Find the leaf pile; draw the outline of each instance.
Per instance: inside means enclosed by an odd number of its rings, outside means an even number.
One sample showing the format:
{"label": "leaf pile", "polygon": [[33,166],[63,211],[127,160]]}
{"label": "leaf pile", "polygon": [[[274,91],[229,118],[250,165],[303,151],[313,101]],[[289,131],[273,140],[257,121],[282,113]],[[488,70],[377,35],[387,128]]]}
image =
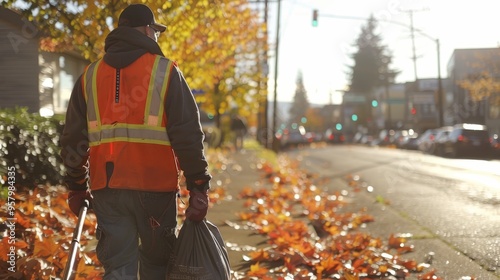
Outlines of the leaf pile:
{"label": "leaf pile", "polygon": [[[74,229],[78,218],[72,213],[67,204],[67,191],[64,186],[40,185],[31,189],[18,186],[14,196],[15,201],[14,205],[15,213],[13,217],[8,215],[6,187],[1,190],[0,197],[0,279],[24,279],[43,280],[62,278],[67,261]],[[91,210],[86,217],[80,241],[81,251],[77,256],[75,280],[102,279],[104,271],[96,255],[95,248],[97,244],[95,233],[97,221],[95,216]],[[217,182],[211,189],[209,194],[211,207],[225,197],[226,191]],[[180,193],[182,202],[178,202],[179,225],[185,217],[184,212],[187,207],[188,195],[186,188],[182,187]],[[8,254],[11,246],[15,246],[15,269],[11,268],[8,262],[9,258]],[[222,154],[211,152],[206,155],[210,162],[216,161],[223,162]],[[9,244],[11,229],[7,227],[11,221],[15,221],[15,244]],[[221,172],[216,168],[211,172],[215,174]]]}
{"label": "leaf pile", "polygon": [[[16,251],[15,272],[9,271],[6,257],[10,246],[6,237],[6,229],[2,229],[3,236],[0,248],[0,272],[0,279],[50,279],[56,277],[61,277],[65,266],[68,260],[68,254],[75,225],[77,219],[72,213],[67,205],[67,192],[64,186],[55,186],[41,185],[31,190],[18,190],[15,196],[15,233],[16,241],[15,245]],[[89,213],[86,218],[80,242],[82,249],[81,256],[78,260],[78,274],[76,279],[97,279],[103,273],[95,253],[95,242],[94,235],[96,227],[96,220],[94,215]],[[2,223],[6,222],[7,216],[5,206],[0,211]],[[5,199],[1,198],[0,203],[6,205]]]}
{"label": "leaf pile", "polygon": [[[254,189],[247,186],[240,194],[240,198],[245,199],[245,207],[248,211],[239,213],[239,218],[258,232],[266,236],[270,245],[263,249],[259,249],[244,256],[244,260],[250,262],[250,270],[245,274],[234,275],[239,279],[343,279],[347,280],[366,279],[404,279],[411,274],[425,273],[418,275],[418,279],[442,279],[435,275],[435,270],[424,271],[431,266],[424,263],[420,264],[413,260],[403,258],[404,254],[413,250],[406,236],[393,234],[386,241],[355,230],[368,223],[374,221],[374,217],[368,214],[364,208],[354,213],[347,212],[342,209],[349,201],[349,193],[345,190],[332,192],[313,183],[313,176],[299,170],[299,163],[281,158],[277,170],[265,163],[261,168],[264,177],[270,182],[271,188]],[[353,181],[348,183],[353,187],[358,188]]]}

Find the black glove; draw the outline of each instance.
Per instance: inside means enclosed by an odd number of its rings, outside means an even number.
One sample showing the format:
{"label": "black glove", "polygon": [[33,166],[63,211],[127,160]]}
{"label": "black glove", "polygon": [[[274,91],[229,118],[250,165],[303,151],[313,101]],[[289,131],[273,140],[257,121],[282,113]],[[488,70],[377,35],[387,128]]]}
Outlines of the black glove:
{"label": "black glove", "polygon": [[201,222],[205,218],[208,211],[209,200],[208,195],[208,191],[204,191],[192,190],[190,192],[189,205],[185,212],[188,219],[195,222]]}
{"label": "black glove", "polygon": [[84,207],[85,200],[88,200],[89,204],[89,206],[88,204],[89,209],[92,201],[92,197],[89,191],[79,191],[81,190],[74,191],[70,190],[68,194],[68,200],[67,202],[69,207],[73,213],[77,216],[79,215],[80,210],[83,205]]}

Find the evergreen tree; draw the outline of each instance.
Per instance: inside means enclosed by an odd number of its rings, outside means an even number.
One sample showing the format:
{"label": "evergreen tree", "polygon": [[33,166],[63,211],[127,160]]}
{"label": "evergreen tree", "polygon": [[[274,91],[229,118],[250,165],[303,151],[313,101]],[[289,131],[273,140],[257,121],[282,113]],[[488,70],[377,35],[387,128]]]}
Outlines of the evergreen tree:
{"label": "evergreen tree", "polygon": [[292,105],[289,111],[290,115],[290,123],[300,123],[301,119],[306,116],[307,111],[309,107],[309,103],[307,97],[307,92],[304,85],[303,79],[303,75],[301,71],[299,71],[296,82],[296,89]]}
{"label": "evergreen tree", "polygon": [[372,108],[371,103],[373,90],[378,87],[382,86],[387,87],[392,83],[399,72],[389,68],[392,61],[392,56],[385,46],[382,45],[380,35],[376,34],[377,20],[371,15],[366,25],[362,27],[360,36],[357,39],[355,44],[359,50],[351,56],[353,58],[354,64],[351,68],[349,89],[346,94],[360,94],[365,96],[365,103],[360,103],[356,105],[352,105],[353,111],[358,117],[357,123],[370,126],[370,120],[372,117]]}
{"label": "evergreen tree", "polygon": [[377,20],[371,15],[366,26],[362,27],[361,33],[357,40],[355,45],[358,47],[358,51],[352,55],[355,64],[352,66],[350,75],[351,81],[349,89],[349,92],[361,93],[369,97],[372,90],[379,86],[384,86],[393,82],[398,72],[390,69],[389,66],[392,61],[392,55],[387,51],[386,47],[381,44],[381,36],[375,33],[377,26]]}

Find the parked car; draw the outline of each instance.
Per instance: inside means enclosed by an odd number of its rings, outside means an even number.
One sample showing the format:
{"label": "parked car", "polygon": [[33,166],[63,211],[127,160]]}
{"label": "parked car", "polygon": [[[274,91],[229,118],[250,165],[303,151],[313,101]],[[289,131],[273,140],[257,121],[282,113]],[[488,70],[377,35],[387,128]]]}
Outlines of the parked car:
{"label": "parked car", "polygon": [[344,136],[343,132],[336,129],[327,129],[324,134],[324,141],[327,143],[337,144],[341,144],[345,142],[346,140],[345,136]]}
{"label": "parked car", "polygon": [[[407,136],[409,135],[409,130],[397,130],[391,138],[390,142],[397,147],[400,147],[400,144],[403,139]],[[412,132],[413,134],[413,131]]]}
{"label": "parked car", "polygon": [[384,146],[390,145],[393,137],[394,137],[395,131],[393,130],[389,130],[383,129],[385,130],[380,131],[378,137],[379,138],[374,139],[372,143],[373,145]]}
{"label": "parked car", "polygon": [[418,150],[418,144],[419,134],[417,133],[413,133],[405,136],[399,141],[398,147],[402,148],[403,149],[414,150]]}
{"label": "parked car", "polygon": [[363,134],[359,142],[360,144],[371,145],[373,144],[374,139],[375,139],[373,135],[369,134]]}
{"label": "parked car", "polygon": [[491,139],[491,143],[493,151],[493,155],[496,157],[500,157],[500,139],[499,135],[495,133],[496,134],[492,134],[490,138]]}
{"label": "parked car", "polygon": [[429,147],[430,152],[434,154],[439,156],[443,156],[444,155],[443,148],[443,144],[446,142],[450,132],[453,130],[453,126],[446,126],[438,129],[434,140],[430,145],[430,149]]}
{"label": "parked car", "polygon": [[321,133],[311,132],[306,132],[305,136],[308,143],[314,143],[322,141],[322,137]]}
{"label": "parked car", "polygon": [[309,142],[306,136],[306,131],[304,127],[303,126],[299,126],[295,128],[285,129],[281,134],[277,134],[276,136],[280,141],[282,149],[283,148],[288,148],[293,146],[297,146],[302,145],[310,143]]}
{"label": "parked car", "polygon": [[469,156],[491,156],[492,148],[492,140],[490,137],[487,127],[479,124],[459,124],[455,125],[442,145],[443,155],[452,157]]}
{"label": "parked car", "polygon": [[439,129],[428,129],[421,135],[417,141],[418,141],[418,150],[419,150],[424,153],[432,153],[431,148],[433,147],[432,144],[433,143],[435,139],[435,135],[437,134],[438,130]]}

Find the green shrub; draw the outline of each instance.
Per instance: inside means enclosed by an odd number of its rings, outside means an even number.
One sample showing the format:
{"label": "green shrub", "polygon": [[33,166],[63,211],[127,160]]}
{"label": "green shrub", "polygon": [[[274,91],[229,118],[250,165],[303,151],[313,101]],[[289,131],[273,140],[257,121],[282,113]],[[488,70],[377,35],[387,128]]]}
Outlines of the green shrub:
{"label": "green shrub", "polygon": [[7,168],[14,166],[16,170],[16,185],[32,188],[39,184],[55,184],[62,183],[64,168],[59,153],[59,141],[64,125],[64,116],[55,116],[50,118],[42,117],[37,114],[29,113],[27,108],[17,108],[13,109],[0,109],[0,173],[2,176],[0,184],[5,185],[5,178]]}

